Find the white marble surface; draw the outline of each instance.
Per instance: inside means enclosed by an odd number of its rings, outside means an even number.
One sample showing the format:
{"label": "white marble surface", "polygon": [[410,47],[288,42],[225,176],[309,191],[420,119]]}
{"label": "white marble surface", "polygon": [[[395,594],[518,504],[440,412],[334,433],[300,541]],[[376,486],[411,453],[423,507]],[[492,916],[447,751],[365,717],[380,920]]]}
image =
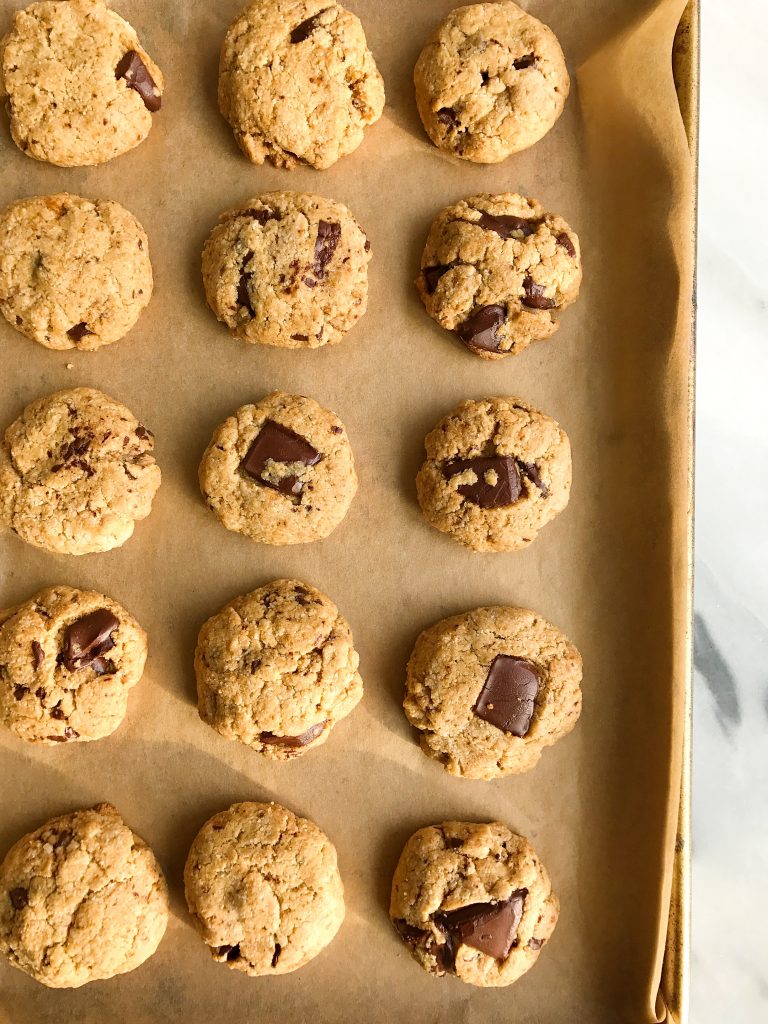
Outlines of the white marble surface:
{"label": "white marble surface", "polygon": [[768,199],[765,194],[768,108],[768,8],[763,0],[742,0],[737,19],[732,4],[703,0],[698,352],[696,603],[696,662],[694,720],[693,941],[691,1024],[757,1024],[768,1019],[768,576]]}

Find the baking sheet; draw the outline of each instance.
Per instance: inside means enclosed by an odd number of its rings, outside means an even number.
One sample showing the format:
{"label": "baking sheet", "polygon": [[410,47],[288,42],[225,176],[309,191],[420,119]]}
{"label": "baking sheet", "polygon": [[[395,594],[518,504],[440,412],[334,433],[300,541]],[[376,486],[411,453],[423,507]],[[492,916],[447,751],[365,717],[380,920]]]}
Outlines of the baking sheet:
{"label": "baking sheet", "polygon": [[[98,1023],[118,1015],[136,1024],[187,1021],[370,1021],[651,1022],[667,1014],[659,986],[669,903],[679,798],[688,656],[690,483],[691,159],[674,92],[669,54],[684,0],[533,0],[522,5],[551,25],[560,37],[575,81],[562,121],[538,146],[495,167],[469,166],[442,155],[425,140],[412,99],[411,69],[431,27],[455,5],[449,0],[348,0],[363,22],[387,85],[387,111],[358,151],[326,172],[251,167],[241,156],[215,106],[218,45],[241,0],[205,5],[123,0],[116,9],[131,21],[167,76],[165,102],[147,143],[101,169],[63,170],[35,163],[18,152],[2,128],[0,202],[61,190],[118,200],[138,216],[148,231],[157,287],[152,304],[128,338],[98,353],[48,353],[1,323],[0,422],[5,427],[32,398],[66,386],[94,385],[122,400],[155,431],[163,481],[152,515],[119,551],[75,559],[36,551],[4,532],[0,537],[0,606],[9,605],[56,581],[104,591],[126,605],[150,632],[150,660],[119,733],[95,744],[33,751],[7,733],[0,734],[0,850],[55,813],[109,799],[151,844],[167,873],[173,905],[169,930],[156,956],[130,976],[56,993],[0,963],[0,1022]],[[547,753],[532,774],[489,783],[453,779],[421,754],[400,707],[405,663],[418,631],[444,616],[490,602],[532,606],[565,630],[585,656],[584,715],[575,732]],[[212,733],[196,716],[192,654],[199,624],[230,598],[279,576],[302,577],[329,593],[352,622],[367,690],[363,703],[320,751],[296,762],[277,765]],[[391,929],[386,915],[391,874],[404,841],[417,827],[449,818],[499,819],[533,839],[563,903],[559,927],[536,967],[511,989],[483,991],[421,973]],[[299,973],[275,979],[249,979],[214,964],[187,919],[180,876],[190,841],[209,814],[240,799],[274,799],[317,821],[336,843],[347,894],[347,920],[335,943]],[[373,242],[369,314],[338,348],[294,354],[246,346],[231,339],[206,308],[199,273],[200,247],[220,211],[264,190],[287,187],[323,193],[349,204]],[[582,294],[554,338],[502,363],[481,363],[427,318],[412,287],[428,225],[441,206],[475,192],[507,189],[534,195],[569,221],[581,238],[586,272]],[[519,394],[562,422],[574,446],[574,483],[570,507],[523,553],[479,555],[464,550],[423,523],[412,487],[425,433],[459,400],[492,394]],[[195,475],[199,458],[215,425],[237,407],[277,387],[310,395],[342,416],[353,442],[362,486],[345,523],[325,542],[285,549],[263,547],[223,530],[202,504]],[[0,0],[0,32],[24,2]]]}

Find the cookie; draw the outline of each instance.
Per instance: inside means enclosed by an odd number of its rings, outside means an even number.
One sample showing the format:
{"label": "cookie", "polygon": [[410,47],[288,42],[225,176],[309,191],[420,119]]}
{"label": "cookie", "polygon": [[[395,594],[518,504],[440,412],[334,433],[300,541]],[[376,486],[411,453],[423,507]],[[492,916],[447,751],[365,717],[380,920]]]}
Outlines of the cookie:
{"label": "cookie", "polygon": [[346,430],[337,416],[307,397],[274,392],[254,405],[243,406],[217,428],[200,464],[199,476],[201,489],[208,506],[227,529],[241,533],[259,542],[277,545],[304,543],[327,537],[345,517],[358,486],[353,457]]}
{"label": "cookie", "polygon": [[200,718],[226,738],[239,740],[270,758],[281,760],[293,759],[326,742],[334,725],[349,714],[362,698],[363,686],[358,670],[359,661],[349,625],[328,596],[307,584],[283,578],[232,601],[203,625],[198,638],[195,660]]}
{"label": "cookie", "polygon": [[209,306],[235,337],[248,342],[295,349],[315,348],[339,342],[366,312],[368,292],[367,267],[371,257],[369,240],[348,209],[340,203],[307,193],[275,192],[258,196],[239,207],[224,214],[204,246],[202,263],[204,283]]}
{"label": "cookie", "polygon": [[151,849],[125,823],[115,808],[106,803],[58,817],[17,841],[0,866],[0,953],[13,965],[50,988],[73,988],[133,971],[154,954],[163,936],[168,920],[168,895],[163,873]]}
{"label": "cookie", "polygon": [[164,84],[162,73],[140,44],[133,28],[100,0],[49,0],[31,5],[16,14],[11,30],[0,42],[0,99],[6,98],[12,137],[19,148],[34,159],[62,166],[89,166],[101,164],[134,148],[146,138],[152,125],[152,117],[160,108]]}
{"label": "cookie", "polygon": [[50,349],[92,351],[122,338],[134,325],[152,296],[153,280],[147,237],[140,223],[118,203],[61,193],[21,200],[11,205],[0,216],[0,312],[17,331]]}
{"label": "cookie", "polygon": [[562,50],[552,30],[511,2],[479,3],[454,9],[431,36],[417,61],[414,76],[417,103],[422,122],[432,142],[441,149],[463,159],[484,164],[496,163],[535,144],[552,128],[562,112],[569,90],[569,78]]}
{"label": "cookie", "polygon": [[341,157],[354,151],[362,143],[365,128],[380,119],[384,106],[384,85],[358,18],[332,0],[260,0],[247,6],[230,26],[221,51],[219,78],[219,106],[244,154],[256,165],[268,159],[277,167],[293,168],[302,164],[322,170],[331,166]]}
{"label": "cookie", "polygon": [[571,481],[571,459],[569,438],[555,421],[517,398],[496,397],[478,401],[465,401],[445,417],[425,439],[427,457],[416,478],[418,500],[428,523],[475,551],[511,551],[525,547],[535,539],[540,529],[568,505]]}
{"label": "cookie", "polygon": [[551,888],[549,877],[529,842],[500,823],[477,824],[453,821],[420,829],[407,841],[394,874],[389,916],[413,958],[429,973],[439,976],[452,973],[463,982],[482,987],[500,987],[512,984],[534,965],[557,923],[560,903]]}
{"label": "cookie", "polygon": [[511,607],[484,607],[440,621],[419,636],[408,664],[404,710],[411,724],[420,732],[421,749],[453,775],[486,780],[530,770],[538,761],[543,750],[571,731],[580,715],[582,663],[579,652],[558,629],[532,611]]}
{"label": "cookie", "polygon": [[43,590],[19,606],[0,612],[0,721],[22,739],[32,743],[53,744],[98,739],[113,733],[126,715],[129,691],[142,677],[147,651],[146,633],[120,604],[98,593],[57,586]]}
{"label": "cookie", "polygon": [[300,968],[320,953],[333,940],[345,916],[343,887],[334,846],[318,826],[275,803],[238,803],[211,818],[195,837],[187,860],[184,875],[186,901],[195,926],[215,960],[251,976],[286,974]]}
{"label": "cookie", "polygon": [[81,554],[106,551],[121,545],[132,536],[135,522],[147,517],[162,474],[153,457],[154,437],[126,407],[98,390],[85,387],[61,391],[32,402],[5,432],[0,447],[0,522],[10,527],[24,541],[54,553]]}
{"label": "cookie", "polygon": [[423,254],[416,285],[427,312],[441,327],[455,332],[473,354],[485,359],[499,359],[521,352],[533,341],[550,337],[558,328],[557,314],[577,299],[581,278],[580,244],[575,233],[561,217],[546,212],[538,202],[513,193],[476,195],[444,209],[433,222]]}

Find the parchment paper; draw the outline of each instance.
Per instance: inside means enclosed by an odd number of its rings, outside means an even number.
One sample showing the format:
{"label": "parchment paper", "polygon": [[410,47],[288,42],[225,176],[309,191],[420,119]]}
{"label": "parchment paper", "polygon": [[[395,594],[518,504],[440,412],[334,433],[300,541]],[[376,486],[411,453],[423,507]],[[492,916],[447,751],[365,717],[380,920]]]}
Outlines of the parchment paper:
{"label": "parchment paper", "polygon": [[[559,33],[575,84],[562,121],[538,146],[495,167],[471,166],[442,155],[427,142],[416,113],[410,74],[430,29],[455,5],[449,0],[348,0],[362,20],[386,81],[388,110],[358,151],[326,172],[251,167],[240,154],[215,105],[218,45],[242,1],[122,0],[117,4],[167,75],[167,94],[147,143],[103,168],[67,171],[35,163],[12,146],[4,123],[0,145],[0,203],[60,190],[118,200],[139,217],[149,233],[157,289],[150,307],[128,338],[96,354],[47,352],[0,323],[0,424],[3,428],[34,398],[66,386],[95,385],[126,403],[156,434],[163,481],[152,515],[119,551],[76,559],[37,552],[6,532],[0,536],[0,607],[19,602],[44,585],[60,582],[104,591],[129,607],[150,632],[150,658],[124,724],[113,737],[91,744],[36,751],[4,731],[0,737],[0,855],[24,832],[69,809],[109,799],[157,851],[173,894],[171,924],[157,955],[133,974],[73,991],[50,991],[0,962],[0,1020],[5,1024],[277,1021],[646,1023],[666,1015],[657,997],[668,905],[680,776],[681,719],[688,661],[690,469],[691,162],[671,80],[670,50],[684,0],[532,0],[524,5]],[[527,775],[486,783],[451,778],[421,754],[400,707],[407,657],[419,631],[444,616],[490,602],[532,606],[565,630],[585,656],[584,713],[578,728]],[[217,735],[197,718],[192,656],[198,626],[229,599],[280,575],[303,578],[329,593],[352,622],[366,686],[364,702],[319,751],[292,764],[275,764]],[[389,883],[401,846],[415,828],[450,818],[504,821],[533,840],[562,900],[561,922],[535,968],[511,989],[485,991],[425,975],[411,960],[387,922]],[[241,799],[274,799],[317,821],[337,844],[349,907],[342,931],[326,952],[293,976],[254,980],[213,963],[186,916],[181,877],[188,845],[209,814]],[[199,268],[201,246],[220,210],[274,187],[321,192],[349,204],[372,239],[370,312],[340,346],[308,353],[261,349],[233,341],[205,306]],[[558,336],[502,363],[482,363],[427,318],[412,286],[428,225],[441,206],[476,191],[529,193],[565,216],[581,237],[585,268],[582,296],[564,315]],[[519,394],[559,420],[572,438],[575,478],[570,507],[524,553],[475,555],[428,527],[419,513],[413,485],[426,431],[462,398]],[[342,416],[353,443],[362,485],[347,519],[327,541],[273,549],[225,531],[205,508],[197,488],[196,465],[215,425],[239,406],[278,387],[310,395]],[[23,1],[0,0],[0,33]]]}

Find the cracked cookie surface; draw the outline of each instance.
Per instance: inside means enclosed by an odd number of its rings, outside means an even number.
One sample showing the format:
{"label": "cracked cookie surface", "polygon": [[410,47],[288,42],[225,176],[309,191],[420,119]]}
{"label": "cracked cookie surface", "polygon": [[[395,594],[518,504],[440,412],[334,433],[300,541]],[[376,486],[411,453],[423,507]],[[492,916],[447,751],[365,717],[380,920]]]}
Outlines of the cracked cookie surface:
{"label": "cracked cookie surface", "polygon": [[367,267],[372,255],[367,237],[348,209],[341,204],[312,194],[283,191],[263,194],[224,214],[204,246],[202,262],[204,285],[209,306],[235,337],[248,342],[294,349],[316,348],[339,342],[366,312],[368,292]]}
{"label": "cracked cookie surface", "polygon": [[285,974],[298,969],[315,957],[331,942],[341,926],[345,913],[343,887],[337,864],[336,849],[319,826],[274,803],[238,803],[211,818],[195,837],[186,863],[184,875],[186,900],[196,928],[208,946],[214,959],[251,976]]}
{"label": "cracked cookie surface", "polygon": [[498,359],[523,351],[531,342],[549,337],[559,328],[556,314],[577,299],[581,278],[581,260],[578,236],[560,216],[546,212],[537,201],[513,193],[476,195],[444,209],[433,222],[423,254],[416,287],[428,313],[441,327],[455,332],[473,354],[485,359]]}
{"label": "cracked cookie surface", "polygon": [[495,163],[536,143],[550,130],[562,112],[569,90],[569,78],[561,47],[552,30],[510,1],[459,7],[452,11],[431,36],[417,61],[414,77],[419,114],[429,137],[436,146],[460,158],[481,163]]}
{"label": "cracked cookie surface", "polygon": [[168,918],[168,893],[162,871],[149,846],[128,827],[112,805],[103,804],[56,818],[16,842],[0,866],[0,952],[11,964],[51,988],[73,988],[135,970],[155,952],[165,932]]}
{"label": "cracked cookie surface", "polygon": [[100,0],[53,0],[33,4],[16,14],[11,30],[0,42],[0,98],[7,97],[12,137],[19,148],[33,158],[62,166],[89,166],[101,164],[130,150],[143,141],[150,131],[153,113],[159,110],[163,88],[162,73],[140,44],[133,28]]}
{"label": "cracked cookie surface", "polygon": [[512,551],[526,546],[535,539],[539,531],[568,505],[571,482],[571,458],[569,438],[554,420],[517,398],[496,397],[478,401],[465,401],[445,417],[425,439],[426,459],[416,478],[417,495],[424,516],[431,525],[476,551]]}
{"label": "cracked cookie surface", "polygon": [[411,724],[421,732],[420,743],[425,754],[441,763],[449,774],[476,779],[489,779],[530,770],[539,760],[542,750],[572,731],[580,714],[582,664],[579,652],[557,628],[532,611],[507,606],[483,607],[440,621],[419,636],[408,664],[404,710]]}
{"label": "cracked cookie surface", "polygon": [[268,757],[281,760],[293,759],[324,743],[334,725],[352,711],[362,697],[363,687],[350,626],[329,598],[310,585],[294,580],[276,580],[246,595],[236,598],[205,623],[200,632],[195,657],[200,717],[226,738],[239,740]]}
{"label": "cracked cookie surface", "polygon": [[125,717],[130,690],[142,677],[147,651],[147,635],[132,616],[114,600],[95,592],[77,590],[64,585],[44,589],[21,605],[0,612],[0,720],[20,738],[32,743],[53,744],[98,739],[113,733]]}
{"label": "cracked cookie surface", "polygon": [[154,437],[125,406],[101,392],[90,388],[77,388],[58,392],[32,402],[6,430],[0,447],[0,520],[30,544],[56,553],[77,554],[106,551],[121,545],[133,534],[135,522],[147,517],[162,474],[153,457]]}
{"label": "cracked cookie surface", "polygon": [[227,529],[241,533],[259,542],[277,545],[311,542],[328,536],[344,518],[358,487],[351,446],[345,428],[337,416],[307,397],[274,392],[254,405],[243,406],[217,428],[200,464],[199,477],[202,493],[210,509]]}
{"label": "cracked cookie surface", "polygon": [[221,52],[219,78],[219,106],[244,154],[254,163],[261,164],[268,159],[277,166],[291,168],[303,163],[323,170],[362,144],[365,128],[378,120],[384,108],[384,85],[358,18],[332,0],[260,0],[246,7],[229,28]]}
{"label": "cracked cookie surface", "polygon": [[16,330],[49,349],[91,351],[121,339],[134,325],[152,296],[153,280],[147,237],[139,222],[118,203],[62,193],[19,200],[0,214],[0,312]]}
{"label": "cracked cookie surface", "polygon": [[414,959],[428,972],[440,976],[451,973],[466,983],[483,987],[498,987],[512,984],[535,964],[542,948],[552,935],[559,913],[559,904],[545,869],[529,842],[498,822],[481,824],[452,821],[418,830],[406,843],[394,874],[389,914],[398,932]]}

